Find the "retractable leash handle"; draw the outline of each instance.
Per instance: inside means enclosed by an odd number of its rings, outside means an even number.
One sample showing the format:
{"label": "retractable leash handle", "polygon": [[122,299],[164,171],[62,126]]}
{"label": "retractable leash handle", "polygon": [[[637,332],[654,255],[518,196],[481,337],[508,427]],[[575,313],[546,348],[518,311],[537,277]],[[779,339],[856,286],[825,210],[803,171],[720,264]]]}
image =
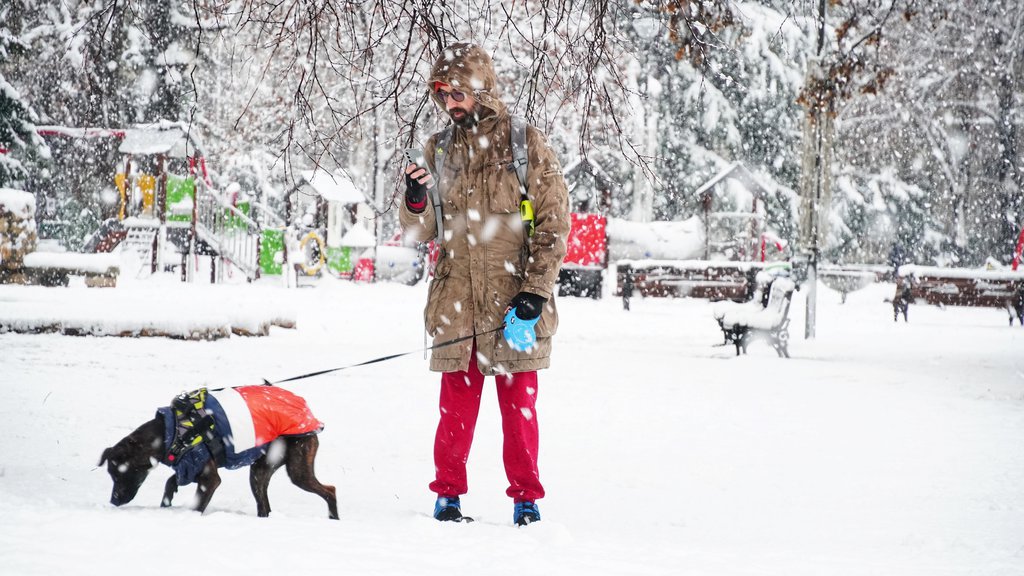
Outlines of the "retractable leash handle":
{"label": "retractable leash handle", "polygon": [[537,341],[535,327],[540,317],[528,320],[524,320],[516,315],[517,308],[513,307],[506,314],[504,318],[503,331],[503,335],[506,341],[512,349],[518,352],[525,352],[536,346]]}

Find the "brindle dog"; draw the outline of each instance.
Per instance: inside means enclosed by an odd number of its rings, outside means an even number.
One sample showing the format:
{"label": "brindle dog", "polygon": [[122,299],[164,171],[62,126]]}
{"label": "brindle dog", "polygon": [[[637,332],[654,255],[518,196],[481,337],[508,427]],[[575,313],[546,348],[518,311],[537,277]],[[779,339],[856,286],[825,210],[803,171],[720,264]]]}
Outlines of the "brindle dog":
{"label": "brindle dog", "polygon": [[[117,507],[131,501],[155,464],[163,459],[167,452],[164,439],[165,426],[163,418],[158,416],[138,428],[113,446],[104,450],[99,465],[107,464],[107,469],[114,483],[110,502]],[[300,488],[320,496],[327,502],[330,519],[338,519],[335,487],[321,484],[315,476],[314,463],[319,444],[317,435],[282,437],[274,441],[284,443],[284,457],[271,460],[266,453],[250,466],[250,485],[257,504],[258,517],[268,517],[271,510],[267,490],[270,479],[276,470],[284,464],[291,482]],[[197,477],[197,511],[204,512],[221,481],[215,461],[211,458]],[[166,482],[161,507],[169,507],[178,488],[177,475],[172,475]]]}

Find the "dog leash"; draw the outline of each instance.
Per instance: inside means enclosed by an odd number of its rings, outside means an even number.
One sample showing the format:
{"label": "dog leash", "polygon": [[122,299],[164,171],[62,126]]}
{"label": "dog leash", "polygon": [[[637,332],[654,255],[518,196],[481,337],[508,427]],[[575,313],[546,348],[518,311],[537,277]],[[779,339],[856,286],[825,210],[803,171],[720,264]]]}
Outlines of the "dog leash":
{"label": "dog leash", "polygon": [[383,356],[362,362],[345,366],[313,372],[280,380],[273,382],[264,379],[263,384],[270,386],[312,377],[347,369],[381,362],[420,352],[424,352],[438,349],[460,343],[479,336],[483,336],[497,332],[504,328],[504,324],[491,330],[480,333],[474,333],[420,349],[411,351]]}

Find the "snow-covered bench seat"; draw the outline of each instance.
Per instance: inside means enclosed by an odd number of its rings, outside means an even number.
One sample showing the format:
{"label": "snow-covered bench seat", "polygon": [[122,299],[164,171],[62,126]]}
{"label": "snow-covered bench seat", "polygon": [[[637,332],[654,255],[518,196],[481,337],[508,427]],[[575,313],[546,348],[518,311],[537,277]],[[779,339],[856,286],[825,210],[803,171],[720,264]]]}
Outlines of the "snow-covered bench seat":
{"label": "snow-covered bench seat", "polygon": [[760,288],[751,301],[739,304],[718,303],[714,310],[715,317],[721,327],[726,343],[735,344],[737,356],[746,352],[751,340],[759,337],[767,339],[780,357],[789,357],[788,346],[789,333],[788,328],[789,320],[788,315],[793,292],[796,288],[795,282],[786,277],[777,277],[767,286],[768,298],[766,304],[761,296]]}
{"label": "snow-covered bench seat", "polygon": [[943,268],[912,265],[903,265],[898,270],[896,293],[893,298],[894,321],[901,313],[907,321],[909,304],[920,301],[929,304],[941,306],[960,306],[1001,308],[1007,311],[1009,323],[1012,327],[1015,318],[1024,327],[1024,271]]}
{"label": "snow-covered bench seat", "polygon": [[[727,315],[734,317],[763,310],[766,304],[767,289],[770,282],[766,282],[756,287],[751,299],[745,301],[729,300],[723,300],[717,301],[712,304],[712,312],[715,319],[721,324],[722,319]],[[727,337],[726,344],[731,341]]]}
{"label": "snow-covered bench seat", "polygon": [[70,276],[84,276],[86,285],[93,287],[115,287],[120,270],[119,259],[117,255],[106,253],[97,253],[32,252],[26,255],[23,263],[25,273],[33,283],[45,286],[68,286]]}

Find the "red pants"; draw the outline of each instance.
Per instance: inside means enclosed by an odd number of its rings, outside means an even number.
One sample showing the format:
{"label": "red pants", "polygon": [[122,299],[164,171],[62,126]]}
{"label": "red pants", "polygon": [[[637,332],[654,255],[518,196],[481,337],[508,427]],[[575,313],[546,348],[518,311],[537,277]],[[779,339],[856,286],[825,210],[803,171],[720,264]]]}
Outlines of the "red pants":
{"label": "red pants", "polygon": [[[431,491],[444,496],[460,496],[468,491],[466,467],[479,410],[484,379],[475,362],[471,362],[469,372],[449,372],[442,375],[440,395],[440,419],[435,438],[434,453],[436,480],[429,485]],[[498,401],[502,417],[503,443],[503,459],[507,478],[510,484],[505,493],[517,502],[538,500],[544,496],[544,490],[540,482],[537,462],[539,435],[535,406],[537,390],[537,371],[530,371],[506,375],[495,376]]]}

